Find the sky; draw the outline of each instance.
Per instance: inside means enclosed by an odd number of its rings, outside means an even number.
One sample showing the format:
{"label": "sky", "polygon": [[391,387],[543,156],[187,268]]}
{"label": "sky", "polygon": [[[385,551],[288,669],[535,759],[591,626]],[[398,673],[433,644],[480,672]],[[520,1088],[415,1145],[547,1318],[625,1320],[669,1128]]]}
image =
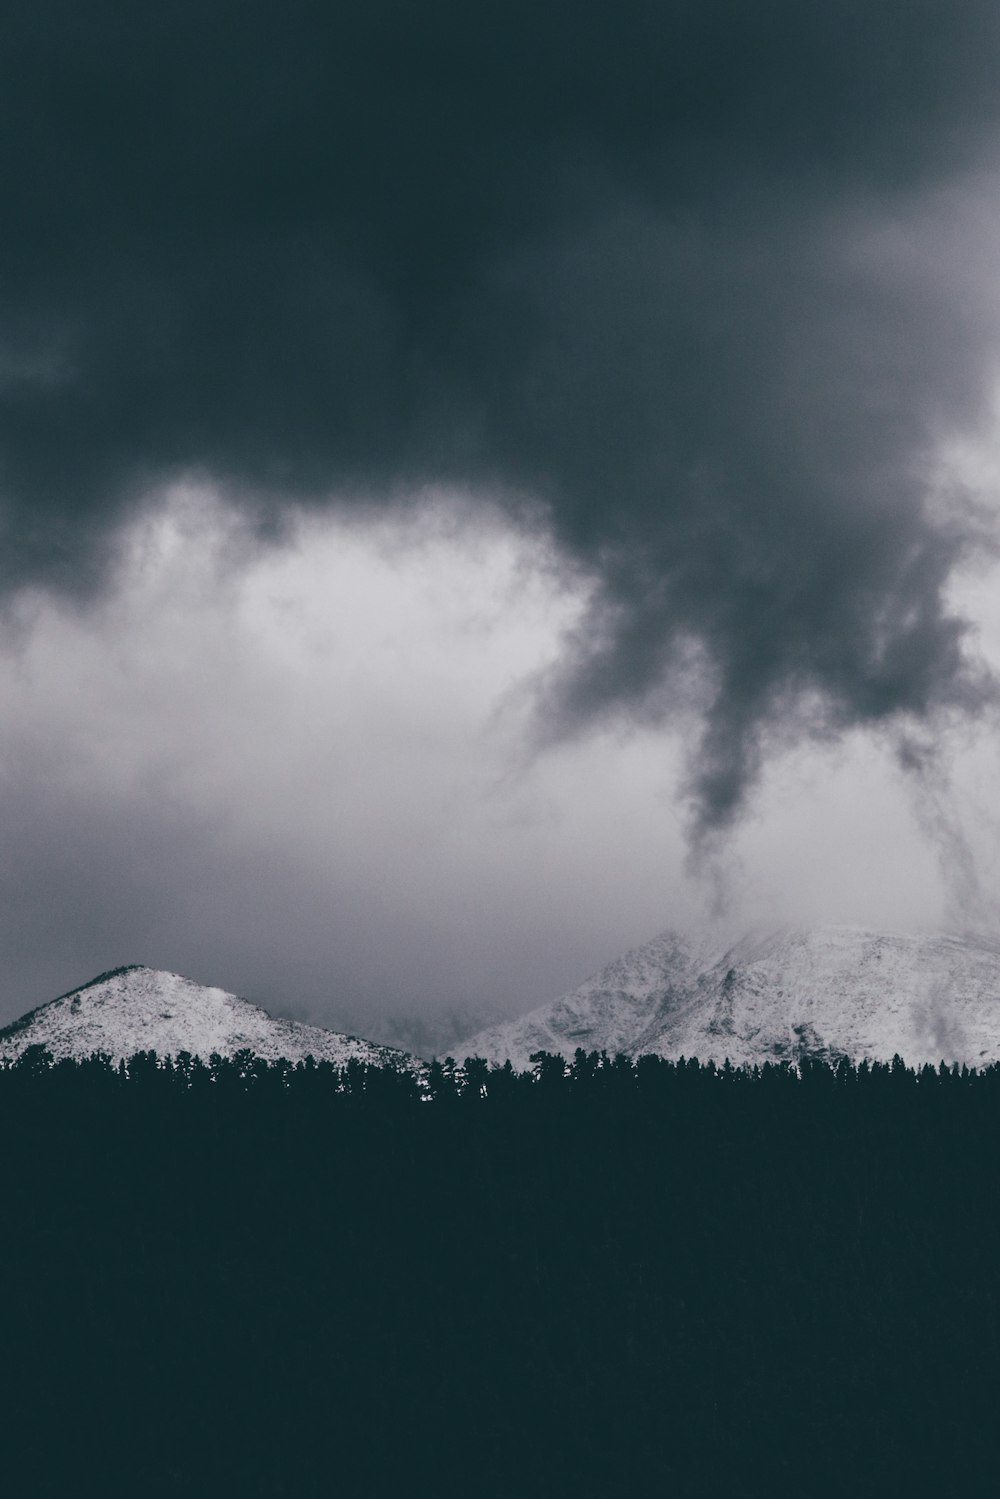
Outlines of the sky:
{"label": "sky", "polygon": [[0,65],[0,147],[7,227],[0,246],[0,1019],[130,960],[175,969],[306,1019],[376,1031],[389,1017],[463,1010],[478,1019],[529,1009],[670,924],[820,920],[996,929],[1000,393],[1000,16],[981,0],[813,0],[459,4],[167,3],[154,9],[38,0],[14,7]]}

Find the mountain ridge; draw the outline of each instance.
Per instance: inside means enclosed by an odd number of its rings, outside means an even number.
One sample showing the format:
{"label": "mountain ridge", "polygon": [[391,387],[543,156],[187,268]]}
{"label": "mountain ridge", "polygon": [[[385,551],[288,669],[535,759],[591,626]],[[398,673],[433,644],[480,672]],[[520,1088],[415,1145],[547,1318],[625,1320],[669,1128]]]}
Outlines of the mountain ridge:
{"label": "mountain ridge", "polygon": [[0,1029],[0,1060],[15,1061],[29,1046],[42,1045],[58,1060],[103,1052],[117,1062],[141,1051],[153,1051],[164,1057],[186,1052],[207,1061],[214,1052],[228,1057],[245,1048],[271,1062],[283,1058],[294,1063],[309,1056],[343,1066],[351,1060],[378,1066],[394,1066],[421,1073],[424,1064],[401,1050],[320,1027],[270,1015],[263,1007],[220,988],[202,985],[177,973],[128,963],[109,970],[27,1012]]}
{"label": "mountain ridge", "polygon": [[756,927],[739,935],[720,927],[701,927],[686,934],[668,931],[613,961],[574,990],[524,1016],[483,1030],[465,1041],[461,1053],[526,1068],[533,1053],[544,1050],[572,1056],[577,1047],[634,1056],[650,1053],[676,1060],[681,1056],[747,1065],[807,1057],[889,1060],[897,1054],[913,1065],[960,1062],[979,1067],[1000,1060],[1000,942],[992,936],[969,932],[907,933],[848,926]]}

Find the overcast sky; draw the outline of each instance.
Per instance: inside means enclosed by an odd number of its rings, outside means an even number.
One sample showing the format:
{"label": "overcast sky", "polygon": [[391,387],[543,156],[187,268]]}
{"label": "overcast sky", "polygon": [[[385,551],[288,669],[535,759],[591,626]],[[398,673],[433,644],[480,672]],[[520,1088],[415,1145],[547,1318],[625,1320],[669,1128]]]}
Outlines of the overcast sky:
{"label": "overcast sky", "polygon": [[0,62],[0,134],[6,229],[0,245],[0,504],[2,508],[0,1015],[7,1018],[121,961],[170,967],[329,1024],[464,1004],[478,1014],[522,1010],[573,985],[629,945],[723,907],[734,922],[812,919],[993,928],[1000,886],[997,710],[1000,640],[997,493],[1000,460],[1000,13],[984,0],[719,0],[382,4],[167,3],[158,8],[36,0],[13,8]]}

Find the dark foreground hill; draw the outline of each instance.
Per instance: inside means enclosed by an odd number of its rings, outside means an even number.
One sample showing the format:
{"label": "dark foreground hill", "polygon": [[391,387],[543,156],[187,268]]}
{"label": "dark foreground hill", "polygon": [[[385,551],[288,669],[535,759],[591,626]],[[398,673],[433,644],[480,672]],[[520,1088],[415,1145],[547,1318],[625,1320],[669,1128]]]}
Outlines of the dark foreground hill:
{"label": "dark foreground hill", "polygon": [[212,1066],[55,1066],[32,1052],[0,1076],[0,1123],[7,1146],[0,1220],[2,1282],[0,1444],[7,1493],[29,1496],[255,1497],[480,1495],[484,1499],[604,1499],[610,1495],[754,1496],[994,1492],[1000,1445],[995,1406],[1000,1379],[1000,1073],[807,1067],[802,1077],[782,1066],[758,1075],[580,1057],[570,1073],[550,1058],[528,1076],[473,1067],[463,1080],[432,1068],[430,1102],[405,1073],[220,1060]]}

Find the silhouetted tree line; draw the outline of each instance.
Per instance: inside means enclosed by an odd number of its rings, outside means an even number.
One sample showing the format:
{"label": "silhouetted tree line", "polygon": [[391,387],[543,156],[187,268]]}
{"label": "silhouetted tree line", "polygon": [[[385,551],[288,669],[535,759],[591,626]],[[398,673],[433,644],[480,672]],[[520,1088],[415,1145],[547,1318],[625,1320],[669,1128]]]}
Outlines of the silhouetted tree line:
{"label": "silhouetted tree line", "polygon": [[295,1496],[467,1495],[491,1499],[555,1499],[559,1496],[995,1493],[1000,1469],[1000,1069],[805,1063],[748,1070],[578,1053],[572,1063],[540,1053],[527,1073],[474,1060],[434,1062],[424,1083],[392,1069],[237,1058],[56,1062],[36,1049],[0,1071],[4,1163],[0,1191],[0,1468],[7,1493],[29,1496]]}

